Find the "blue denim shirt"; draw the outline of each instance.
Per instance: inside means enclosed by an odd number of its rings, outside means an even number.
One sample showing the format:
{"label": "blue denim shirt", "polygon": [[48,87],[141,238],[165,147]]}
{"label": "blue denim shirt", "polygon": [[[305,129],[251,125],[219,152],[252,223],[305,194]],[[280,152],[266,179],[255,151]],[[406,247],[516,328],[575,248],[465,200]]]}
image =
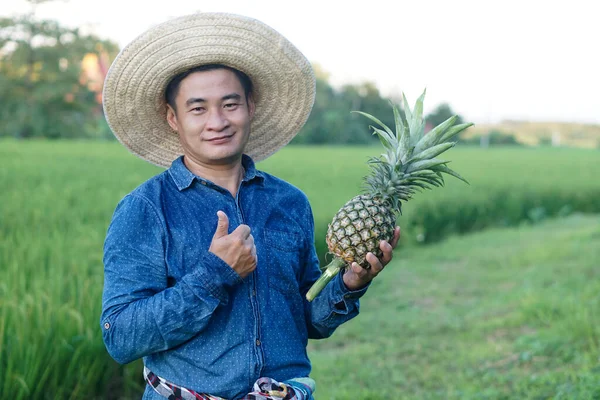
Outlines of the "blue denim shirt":
{"label": "blue denim shirt", "polygon": [[[257,170],[249,157],[243,156],[245,175],[235,198],[226,190],[191,173],[179,157],[169,169],[145,182],[121,200],[116,209],[107,232],[104,249],[105,275],[101,321],[104,342],[109,353],[118,363],[127,363],[142,357],[146,366],[162,378],[192,390],[232,399],[246,395],[258,377],[270,377],[280,381],[309,375],[311,368],[306,349],[308,338],[327,338],[341,324],[359,313],[359,297],[367,290],[348,291],[339,274],[313,302],[307,302],[304,296],[320,274],[314,243],[314,223],[309,201],[299,189],[271,175]],[[208,250],[217,225],[217,210],[223,210],[229,218],[229,233],[240,224],[248,224],[255,241],[258,258],[257,269],[244,280],[222,260]],[[147,385],[145,398],[158,398]]]}

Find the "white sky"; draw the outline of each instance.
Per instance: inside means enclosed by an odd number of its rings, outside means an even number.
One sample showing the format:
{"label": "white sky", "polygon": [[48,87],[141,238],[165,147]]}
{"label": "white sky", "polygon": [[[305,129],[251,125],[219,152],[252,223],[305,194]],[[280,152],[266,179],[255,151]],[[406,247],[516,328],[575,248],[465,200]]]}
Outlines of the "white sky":
{"label": "white sky", "polygon": [[[242,14],[259,19],[282,33],[304,53],[311,62],[319,64],[330,73],[332,83],[374,81],[384,95],[404,92],[412,103],[426,86],[425,112],[442,102],[448,102],[456,112],[476,123],[494,122],[505,119],[568,121],[600,124],[600,24],[595,0],[497,0],[417,0],[405,1],[383,0],[303,0],[297,1],[245,0],[209,1],[157,0],[72,0],[54,2],[39,6],[37,16],[56,19],[70,26],[89,25],[100,36],[114,40],[122,47],[149,27],[172,17],[200,11],[221,11]],[[28,10],[25,0],[0,0],[0,15],[5,16]]]}

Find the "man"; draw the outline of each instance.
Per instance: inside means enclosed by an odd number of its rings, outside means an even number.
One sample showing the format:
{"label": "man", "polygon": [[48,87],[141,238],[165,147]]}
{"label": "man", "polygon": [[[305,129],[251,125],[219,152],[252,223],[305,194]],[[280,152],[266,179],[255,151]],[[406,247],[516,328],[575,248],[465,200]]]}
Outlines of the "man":
{"label": "man", "polygon": [[391,257],[399,235],[398,228],[391,244],[382,241],[383,259],[369,255],[370,270],[354,265],[345,275],[336,277],[312,303],[303,297],[320,275],[315,251],[313,217],[307,197],[295,187],[255,168],[254,161],[264,159],[289,142],[305,122],[314,101],[315,80],[309,62],[285,38],[261,22],[236,15],[211,13],[181,17],[153,28],[125,47],[113,64],[105,82],[104,105],[107,119],[116,136],[130,151],[155,164],[169,168],[151,179],[123,198],[116,209],[106,237],[104,253],[105,277],[101,323],[105,345],[113,358],[122,364],[143,357],[147,384],[144,398],[311,399],[314,388],[306,348],[308,338],[326,338],[340,325],[358,314],[359,298]]}

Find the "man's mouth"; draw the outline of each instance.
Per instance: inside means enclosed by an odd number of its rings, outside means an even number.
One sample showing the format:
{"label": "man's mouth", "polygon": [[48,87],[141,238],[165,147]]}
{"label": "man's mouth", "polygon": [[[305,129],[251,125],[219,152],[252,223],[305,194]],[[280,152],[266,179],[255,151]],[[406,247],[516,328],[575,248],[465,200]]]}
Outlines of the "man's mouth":
{"label": "man's mouth", "polygon": [[234,136],[233,132],[232,134],[217,136],[209,139],[205,139],[206,141],[211,143],[216,144],[222,143],[227,141]]}

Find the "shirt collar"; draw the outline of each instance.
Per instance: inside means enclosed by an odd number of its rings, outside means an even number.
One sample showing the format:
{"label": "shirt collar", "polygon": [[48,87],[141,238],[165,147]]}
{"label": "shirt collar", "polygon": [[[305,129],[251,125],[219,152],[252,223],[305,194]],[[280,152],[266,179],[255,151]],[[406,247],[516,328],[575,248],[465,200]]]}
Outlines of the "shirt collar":
{"label": "shirt collar", "polygon": [[243,181],[250,181],[257,178],[262,182],[265,176],[262,172],[256,169],[255,164],[251,157],[243,153],[242,158],[242,165],[245,169],[245,173]]}
{"label": "shirt collar", "polygon": [[[188,170],[183,161],[183,154],[173,161],[168,171],[179,191],[181,191],[191,186],[194,180],[209,182],[208,181],[194,174]],[[245,170],[243,181],[250,181],[256,178],[262,182],[264,179],[264,174],[260,171],[256,169],[254,161],[248,155],[244,154],[242,156],[242,164]]]}

